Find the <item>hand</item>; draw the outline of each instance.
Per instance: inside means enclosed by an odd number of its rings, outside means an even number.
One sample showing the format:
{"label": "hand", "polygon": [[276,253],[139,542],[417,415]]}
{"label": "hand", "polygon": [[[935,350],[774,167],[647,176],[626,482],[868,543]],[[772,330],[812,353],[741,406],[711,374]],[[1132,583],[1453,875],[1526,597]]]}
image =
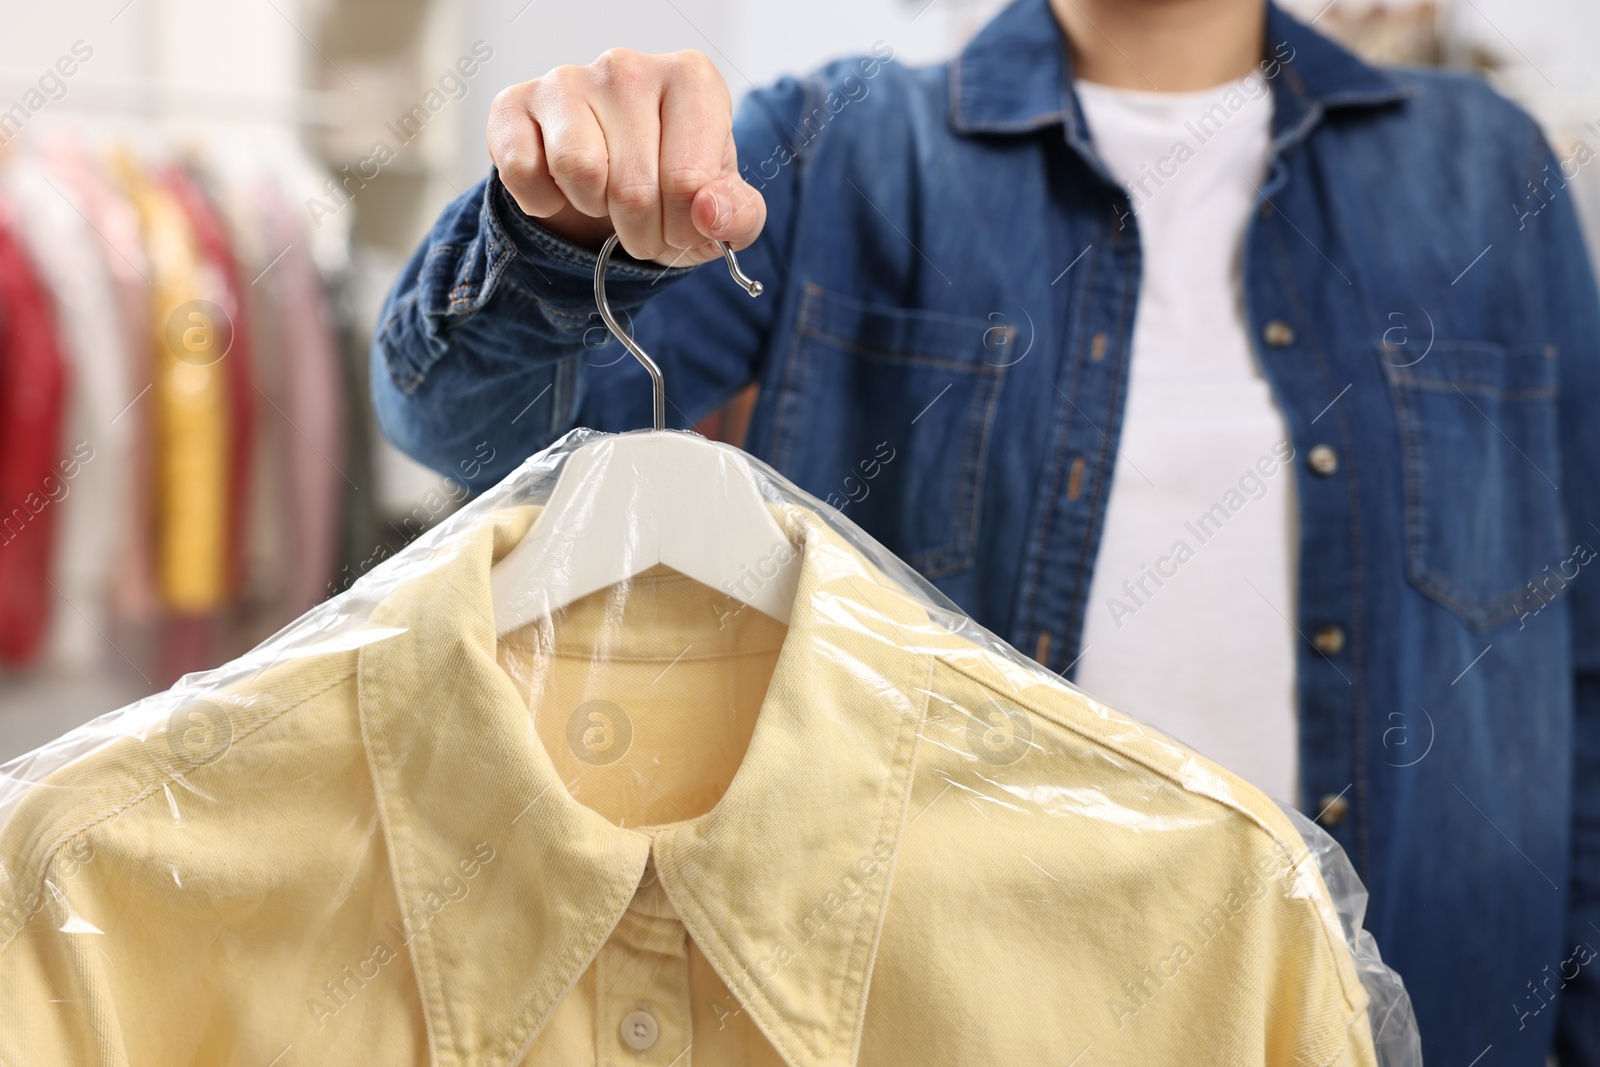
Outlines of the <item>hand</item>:
{"label": "hand", "polygon": [[488,127],[488,150],[506,188],[521,209],[555,234],[596,250],[614,229],[625,251],[636,259],[668,265],[690,266],[722,255],[714,240],[727,240],[737,251],[752,243],[765,223],[766,209],[761,195],[738,176],[730,97],[725,81],[706,56],[693,50],[655,56],[618,48],[607,51],[588,66],[561,66],[538,79],[505,89],[495,98]]}

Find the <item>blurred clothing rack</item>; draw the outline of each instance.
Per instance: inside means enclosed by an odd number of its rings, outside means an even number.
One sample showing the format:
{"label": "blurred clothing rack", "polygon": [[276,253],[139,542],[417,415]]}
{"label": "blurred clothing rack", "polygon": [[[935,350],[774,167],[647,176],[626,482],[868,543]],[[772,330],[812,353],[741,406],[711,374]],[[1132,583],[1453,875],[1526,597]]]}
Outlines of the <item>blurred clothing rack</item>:
{"label": "blurred clothing rack", "polygon": [[[370,486],[361,350],[342,311],[348,256],[317,256],[317,247],[348,240],[348,217],[319,230],[303,205],[325,173],[304,151],[296,124],[233,118],[216,125],[179,128],[136,108],[87,115],[45,108],[34,114],[0,156],[0,352],[0,383],[39,379],[52,386],[23,407],[16,387],[0,393],[0,639],[0,687],[49,709],[53,684],[102,679],[92,691],[144,692],[231,657],[327,596],[340,570],[374,539],[363,489]],[[26,450],[14,428],[31,411]]]}

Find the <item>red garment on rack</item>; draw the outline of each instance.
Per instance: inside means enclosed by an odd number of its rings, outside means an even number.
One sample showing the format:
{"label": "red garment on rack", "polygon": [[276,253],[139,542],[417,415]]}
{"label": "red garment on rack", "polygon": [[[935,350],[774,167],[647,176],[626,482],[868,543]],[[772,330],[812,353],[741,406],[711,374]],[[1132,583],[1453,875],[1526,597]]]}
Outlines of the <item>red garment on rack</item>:
{"label": "red garment on rack", "polygon": [[6,207],[0,203],[0,662],[12,667],[28,665],[40,651],[54,601],[49,582],[54,547],[55,503],[65,486],[56,465],[62,453],[62,435],[66,415],[69,371],[58,341],[51,299],[8,225]]}
{"label": "red garment on rack", "polygon": [[215,271],[220,284],[217,302],[230,320],[231,345],[222,359],[227,392],[229,457],[227,475],[225,584],[230,601],[238,596],[244,585],[244,564],[257,421],[252,348],[245,289],[225,226],[218,212],[191,172],[179,166],[168,166],[159,179],[182,206],[204,260]]}

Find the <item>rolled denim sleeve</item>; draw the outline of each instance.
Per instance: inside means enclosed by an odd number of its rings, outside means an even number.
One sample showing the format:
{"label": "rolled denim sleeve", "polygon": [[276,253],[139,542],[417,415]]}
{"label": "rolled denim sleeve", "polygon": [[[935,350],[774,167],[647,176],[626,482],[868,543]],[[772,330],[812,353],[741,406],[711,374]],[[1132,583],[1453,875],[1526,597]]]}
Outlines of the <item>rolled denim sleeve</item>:
{"label": "rolled denim sleeve", "polygon": [[[595,254],[552,233],[519,209],[495,173],[449,205],[403,269],[385,303],[372,345],[371,393],[384,434],[404,453],[475,490],[495,483],[524,459],[576,425],[617,432],[651,426],[651,388],[645,372],[608,333],[598,315],[592,291]],[[798,159],[761,185],[769,222],[755,244],[740,254],[741,264],[773,294],[754,301],[734,283],[720,260],[692,268],[664,268],[615,253],[608,269],[607,296],[616,314],[662,367],[667,389],[669,426],[690,426],[759,375],[771,334],[786,264],[801,166]],[[741,158],[761,158],[785,141],[785,115],[799,111],[805,97],[802,85],[787,79],[744,99],[733,127]]]}

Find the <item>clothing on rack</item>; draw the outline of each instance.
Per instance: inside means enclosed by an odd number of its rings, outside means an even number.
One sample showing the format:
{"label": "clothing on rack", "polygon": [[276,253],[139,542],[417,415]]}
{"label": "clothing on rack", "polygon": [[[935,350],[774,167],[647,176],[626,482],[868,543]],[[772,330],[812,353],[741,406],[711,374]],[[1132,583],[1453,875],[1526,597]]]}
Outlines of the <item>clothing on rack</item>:
{"label": "clothing on rack", "polygon": [[[80,415],[85,441],[107,440],[109,453],[125,441],[126,451],[96,457],[104,460],[113,480],[125,486],[121,509],[112,500],[101,503],[98,512],[115,532],[118,545],[110,564],[110,584],[105,596],[112,644],[140,663],[153,662],[153,624],[161,612],[154,553],[154,420],[143,389],[152,379],[152,353],[148,345],[150,314],[148,292],[151,267],[141,239],[138,212],[114,187],[108,173],[92,161],[82,146],[66,138],[53,138],[40,147],[40,157],[47,165],[52,185],[77,207],[95,236],[77,235],[88,247],[79,254],[99,260],[112,279],[116,301],[99,306],[97,315],[114,315],[113,326],[125,356],[123,373],[107,368],[106,379],[122,378],[122,389],[113,391],[114,414],[99,420],[87,411]],[[78,608],[86,614],[95,611],[95,592],[86,589]],[[41,235],[57,245],[72,241],[71,230]],[[102,368],[84,363],[85,373],[98,374]],[[19,166],[29,157],[23,153],[12,161]]]}
{"label": "clothing on rack", "polygon": [[223,223],[211,201],[188,169],[170,164],[162,171],[161,182],[177,198],[196,241],[203,265],[218,296],[223,321],[210,322],[204,308],[188,311],[185,337],[191,327],[203,335],[204,357],[215,361],[222,372],[226,401],[225,542],[222,582],[225,597],[236,597],[242,585],[244,545],[251,518],[246,507],[250,498],[256,416],[255,363],[249,317],[238,268]]}
{"label": "clothing on rack", "polygon": [[286,593],[287,615],[297,615],[324,599],[340,559],[341,506],[348,483],[346,475],[345,389],[338,342],[326,293],[305,241],[296,239],[296,224],[280,193],[270,192],[262,205],[267,230],[283,250],[282,259],[266,277],[276,307],[285,358],[282,377],[283,417],[292,431],[285,435],[291,512],[296,518],[289,531],[295,564]]}
{"label": "clothing on rack", "polygon": [[264,203],[275,183],[249,175],[242,180],[216,181],[211,186],[226,222],[241,275],[249,281],[244,288],[251,347],[265,357],[253,361],[251,386],[256,399],[253,465],[248,477],[251,495],[245,509],[255,518],[242,529],[243,585],[238,591],[242,616],[231,647],[246,647],[264,638],[295,613],[288,606],[286,589],[296,564],[288,521],[272,521],[272,517],[290,517],[288,439],[295,431],[282,416],[288,368],[287,335],[272,284],[271,274],[281,263],[277,234],[269,230]]}
{"label": "clothing on rack", "polygon": [[21,244],[7,212],[0,212],[0,371],[0,542],[0,663],[10,665],[29,662],[42,647],[55,599],[49,587],[58,512],[54,507],[69,469],[61,451],[69,372],[57,340],[55,317],[49,298]]}
{"label": "clothing on rack", "polygon": [[[8,469],[17,471],[10,536],[31,546],[0,558],[0,596],[11,606],[0,665],[83,669],[104,662],[164,683],[228,659],[319,601],[338,569],[344,535],[372,541],[372,516],[346,530],[347,490],[346,370],[326,281],[314,257],[309,221],[290,207],[294,168],[242,165],[233,153],[195,142],[172,152],[144,138],[140,150],[60,130],[33,133],[0,158],[0,202],[9,207],[15,248],[9,254],[4,379],[30,380],[34,395],[13,390],[5,402],[27,407],[10,429],[25,443],[5,451]],[[57,411],[28,399],[51,395],[50,376],[30,369],[29,360],[48,363],[48,342],[56,345],[63,372]],[[73,470],[45,486],[38,451]],[[22,499],[31,492],[50,506],[29,511]]]}
{"label": "clothing on rack", "polygon": [[22,156],[0,169],[0,193],[11,206],[16,233],[54,302],[56,329],[72,378],[60,458],[71,458],[73,477],[64,480],[56,503],[58,525],[49,636],[40,654],[61,665],[80,668],[90,664],[107,622],[107,591],[115,580],[133,465],[129,457],[137,421],[132,417],[119,417],[130,396],[130,353],[119,312],[114,280],[100,251],[88,208],[59,174],[53,175],[38,157]]}
{"label": "clothing on rack", "polygon": [[203,274],[200,253],[182,206],[173,194],[125,155],[117,165],[124,189],[138,209],[152,268],[151,311],[151,347],[156,355],[152,391],[158,423],[158,572],[164,601],[180,614],[201,614],[217,608],[224,600],[225,488],[228,457],[224,371],[214,347],[216,327],[189,305],[221,296],[215,275]]}

